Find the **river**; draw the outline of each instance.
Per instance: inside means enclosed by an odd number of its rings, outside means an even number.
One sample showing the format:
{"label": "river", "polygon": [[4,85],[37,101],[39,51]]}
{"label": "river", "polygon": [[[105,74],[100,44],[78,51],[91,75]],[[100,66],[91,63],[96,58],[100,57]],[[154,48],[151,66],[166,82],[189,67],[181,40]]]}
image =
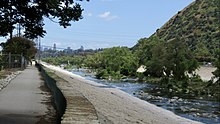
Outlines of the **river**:
{"label": "river", "polygon": [[176,96],[171,94],[163,93],[161,91],[159,86],[148,83],[138,83],[131,80],[119,81],[111,81],[96,79],[94,75],[90,73],[83,69],[75,69],[71,71],[73,72],[72,73],[79,75],[85,78],[86,79],[94,81],[103,84],[107,85],[109,87],[116,88],[126,92],[134,96],[151,103],[163,108],[171,111],[180,116],[194,120],[208,124],[219,124],[220,122],[220,103],[215,101],[208,100],[201,98],[195,98],[189,97],[184,94]]}

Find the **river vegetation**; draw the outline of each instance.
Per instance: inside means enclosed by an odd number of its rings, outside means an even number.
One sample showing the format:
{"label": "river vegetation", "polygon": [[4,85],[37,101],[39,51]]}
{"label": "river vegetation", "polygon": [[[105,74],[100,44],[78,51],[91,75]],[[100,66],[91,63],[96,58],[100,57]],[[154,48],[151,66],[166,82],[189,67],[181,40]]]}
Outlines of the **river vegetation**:
{"label": "river vegetation", "polygon": [[53,57],[43,58],[43,62],[44,61],[51,64],[58,66],[62,66],[66,69],[70,69],[74,66],[78,68],[84,67],[83,65],[85,57],[83,56],[77,55],[73,55],[75,56],[65,56]]}
{"label": "river vegetation", "polygon": [[46,58],[42,60],[55,65],[59,65],[64,64],[65,68],[69,68],[74,65],[78,68],[85,67],[83,68],[88,68],[96,72],[96,77],[102,79],[107,79],[111,80],[134,76],[136,75],[136,70],[138,67],[138,62],[137,64],[138,59],[132,52],[129,48],[125,47],[112,47],[114,48],[109,48],[105,49],[102,51],[92,55],[80,56],[66,56],[51,58]]}
{"label": "river vegetation", "polygon": [[144,65],[146,68],[146,70],[141,77],[143,81],[152,83],[153,82],[158,84],[165,88],[164,92],[173,93],[177,94],[182,93],[190,94],[192,96],[211,96],[219,99],[219,60],[219,56],[217,52],[216,53],[217,55],[213,57],[213,61],[214,65],[217,69],[213,73],[217,81],[213,81],[214,77],[209,81],[202,81],[200,77],[194,71],[200,67],[199,61],[196,57],[196,53],[189,48],[182,38],[176,38],[168,42],[164,42],[156,36],[154,35],[149,38],[143,38],[139,40],[137,45],[133,49],[134,53],[138,56],[139,60],[139,65]]}
{"label": "river vegetation", "polygon": [[108,48],[99,53],[98,53],[93,56],[89,56],[85,61],[85,65],[90,68],[92,69],[96,69],[97,71],[97,75],[96,73],[97,78],[112,79],[119,79],[130,76],[135,76],[136,74],[136,70],[138,66],[137,60],[138,60],[132,52],[132,51],[128,50],[130,49],[126,47],[114,47],[112,48]]}
{"label": "river vegetation", "polygon": [[[199,64],[194,54],[181,39],[175,39],[169,42],[165,42],[161,40],[155,36],[149,38],[145,38],[138,40],[143,44],[140,46],[136,46],[136,48],[132,50],[126,47],[119,47],[107,48],[100,52],[96,53],[92,55],[76,56],[66,56],[47,58],[45,58],[42,60],[55,65],[65,65],[65,69],[69,69],[74,66],[78,68],[87,68],[91,70],[96,73],[96,77],[99,79],[114,80],[118,80],[126,78],[138,78],[142,82],[152,83],[156,83],[164,88],[164,92],[176,94],[186,93],[192,96],[209,96],[213,98],[219,98],[219,92],[218,90],[219,86],[219,79],[216,83],[211,80],[207,82],[202,81],[195,71],[199,66]],[[214,59],[216,60],[215,65],[218,69],[214,73],[217,80],[219,77],[219,59]],[[144,65],[146,71],[142,73],[137,73],[137,68],[141,66]]]}

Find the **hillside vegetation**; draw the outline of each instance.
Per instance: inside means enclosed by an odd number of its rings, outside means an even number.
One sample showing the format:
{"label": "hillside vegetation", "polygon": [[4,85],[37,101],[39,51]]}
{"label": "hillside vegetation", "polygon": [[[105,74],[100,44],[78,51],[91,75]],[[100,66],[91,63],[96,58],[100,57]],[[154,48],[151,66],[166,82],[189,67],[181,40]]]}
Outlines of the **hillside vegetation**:
{"label": "hillside vegetation", "polygon": [[[167,42],[171,41],[176,38],[179,37],[180,40],[186,43],[189,47],[195,54],[196,58],[200,61],[209,61],[213,60],[213,57],[217,57],[215,55],[216,50],[219,49],[220,43],[220,10],[219,5],[220,7],[220,1],[218,0],[196,0],[196,1],[192,3],[181,11],[180,11],[174,16],[165,24],[153,34],[153,36],[157,36],[158,38]],[[137,44],[135,47],[136,47],[143,44]]]}

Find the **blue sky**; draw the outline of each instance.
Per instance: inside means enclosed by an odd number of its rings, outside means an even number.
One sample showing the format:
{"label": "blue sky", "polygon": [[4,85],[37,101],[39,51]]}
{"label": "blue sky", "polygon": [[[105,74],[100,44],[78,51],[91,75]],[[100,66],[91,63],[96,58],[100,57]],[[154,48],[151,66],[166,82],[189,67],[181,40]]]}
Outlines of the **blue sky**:
{"label": "blue sky", "polygon": [[[84,2],[79,2],[84,9],[83,16],[84,18],[78,22],[71,22],[72,26],[65,29],[61,27],[56,23],[54,23],[47,19],[45,19],[45,28],[47,32],[44,38],[41,39],[42,45],[51,46],[56,43],[57,47],[61,48],[65,48],[70,47],[73,49],[78,49],[82,45],[85,49],[89,49],[104,48],[116,46],[126,46],[131,47],[135,45],[139,39],[144,37],[148,37],[152,34],[178,12],[188,5],[194,1],[192,0],[90,0],[90,2],[82,1]],[[4,38],[0,38],[0,41],[4,41]]]}

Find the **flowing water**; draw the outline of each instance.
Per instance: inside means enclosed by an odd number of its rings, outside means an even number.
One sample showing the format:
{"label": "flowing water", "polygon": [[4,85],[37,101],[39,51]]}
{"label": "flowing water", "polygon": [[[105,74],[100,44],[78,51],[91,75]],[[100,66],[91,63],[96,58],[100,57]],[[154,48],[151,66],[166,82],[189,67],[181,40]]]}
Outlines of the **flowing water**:
{"label": "flowing water", "polygon": [[184,94],[176,96],[172,94],[166,93],[161,92],[161,88],[156,85],[145,83],[135,83],[135,81],[131,79],[126,80],[122,81],[111,81],[96,79],[94,75],[90,73],[89,73],[83,69],[79,69],[81,70],[73,70],[72,73],[79,75],[89,80],[95,81],[96,82],[107,85],[109,87],[116,88],[126,92],[134,96],[151,103],[163,108],[171,111],[180,116],[194,120],[202,122],[208,124],[220,124],[220,103],[215,101],[207,100],[206,100],[202,98],[193,98],[188,96]]}

